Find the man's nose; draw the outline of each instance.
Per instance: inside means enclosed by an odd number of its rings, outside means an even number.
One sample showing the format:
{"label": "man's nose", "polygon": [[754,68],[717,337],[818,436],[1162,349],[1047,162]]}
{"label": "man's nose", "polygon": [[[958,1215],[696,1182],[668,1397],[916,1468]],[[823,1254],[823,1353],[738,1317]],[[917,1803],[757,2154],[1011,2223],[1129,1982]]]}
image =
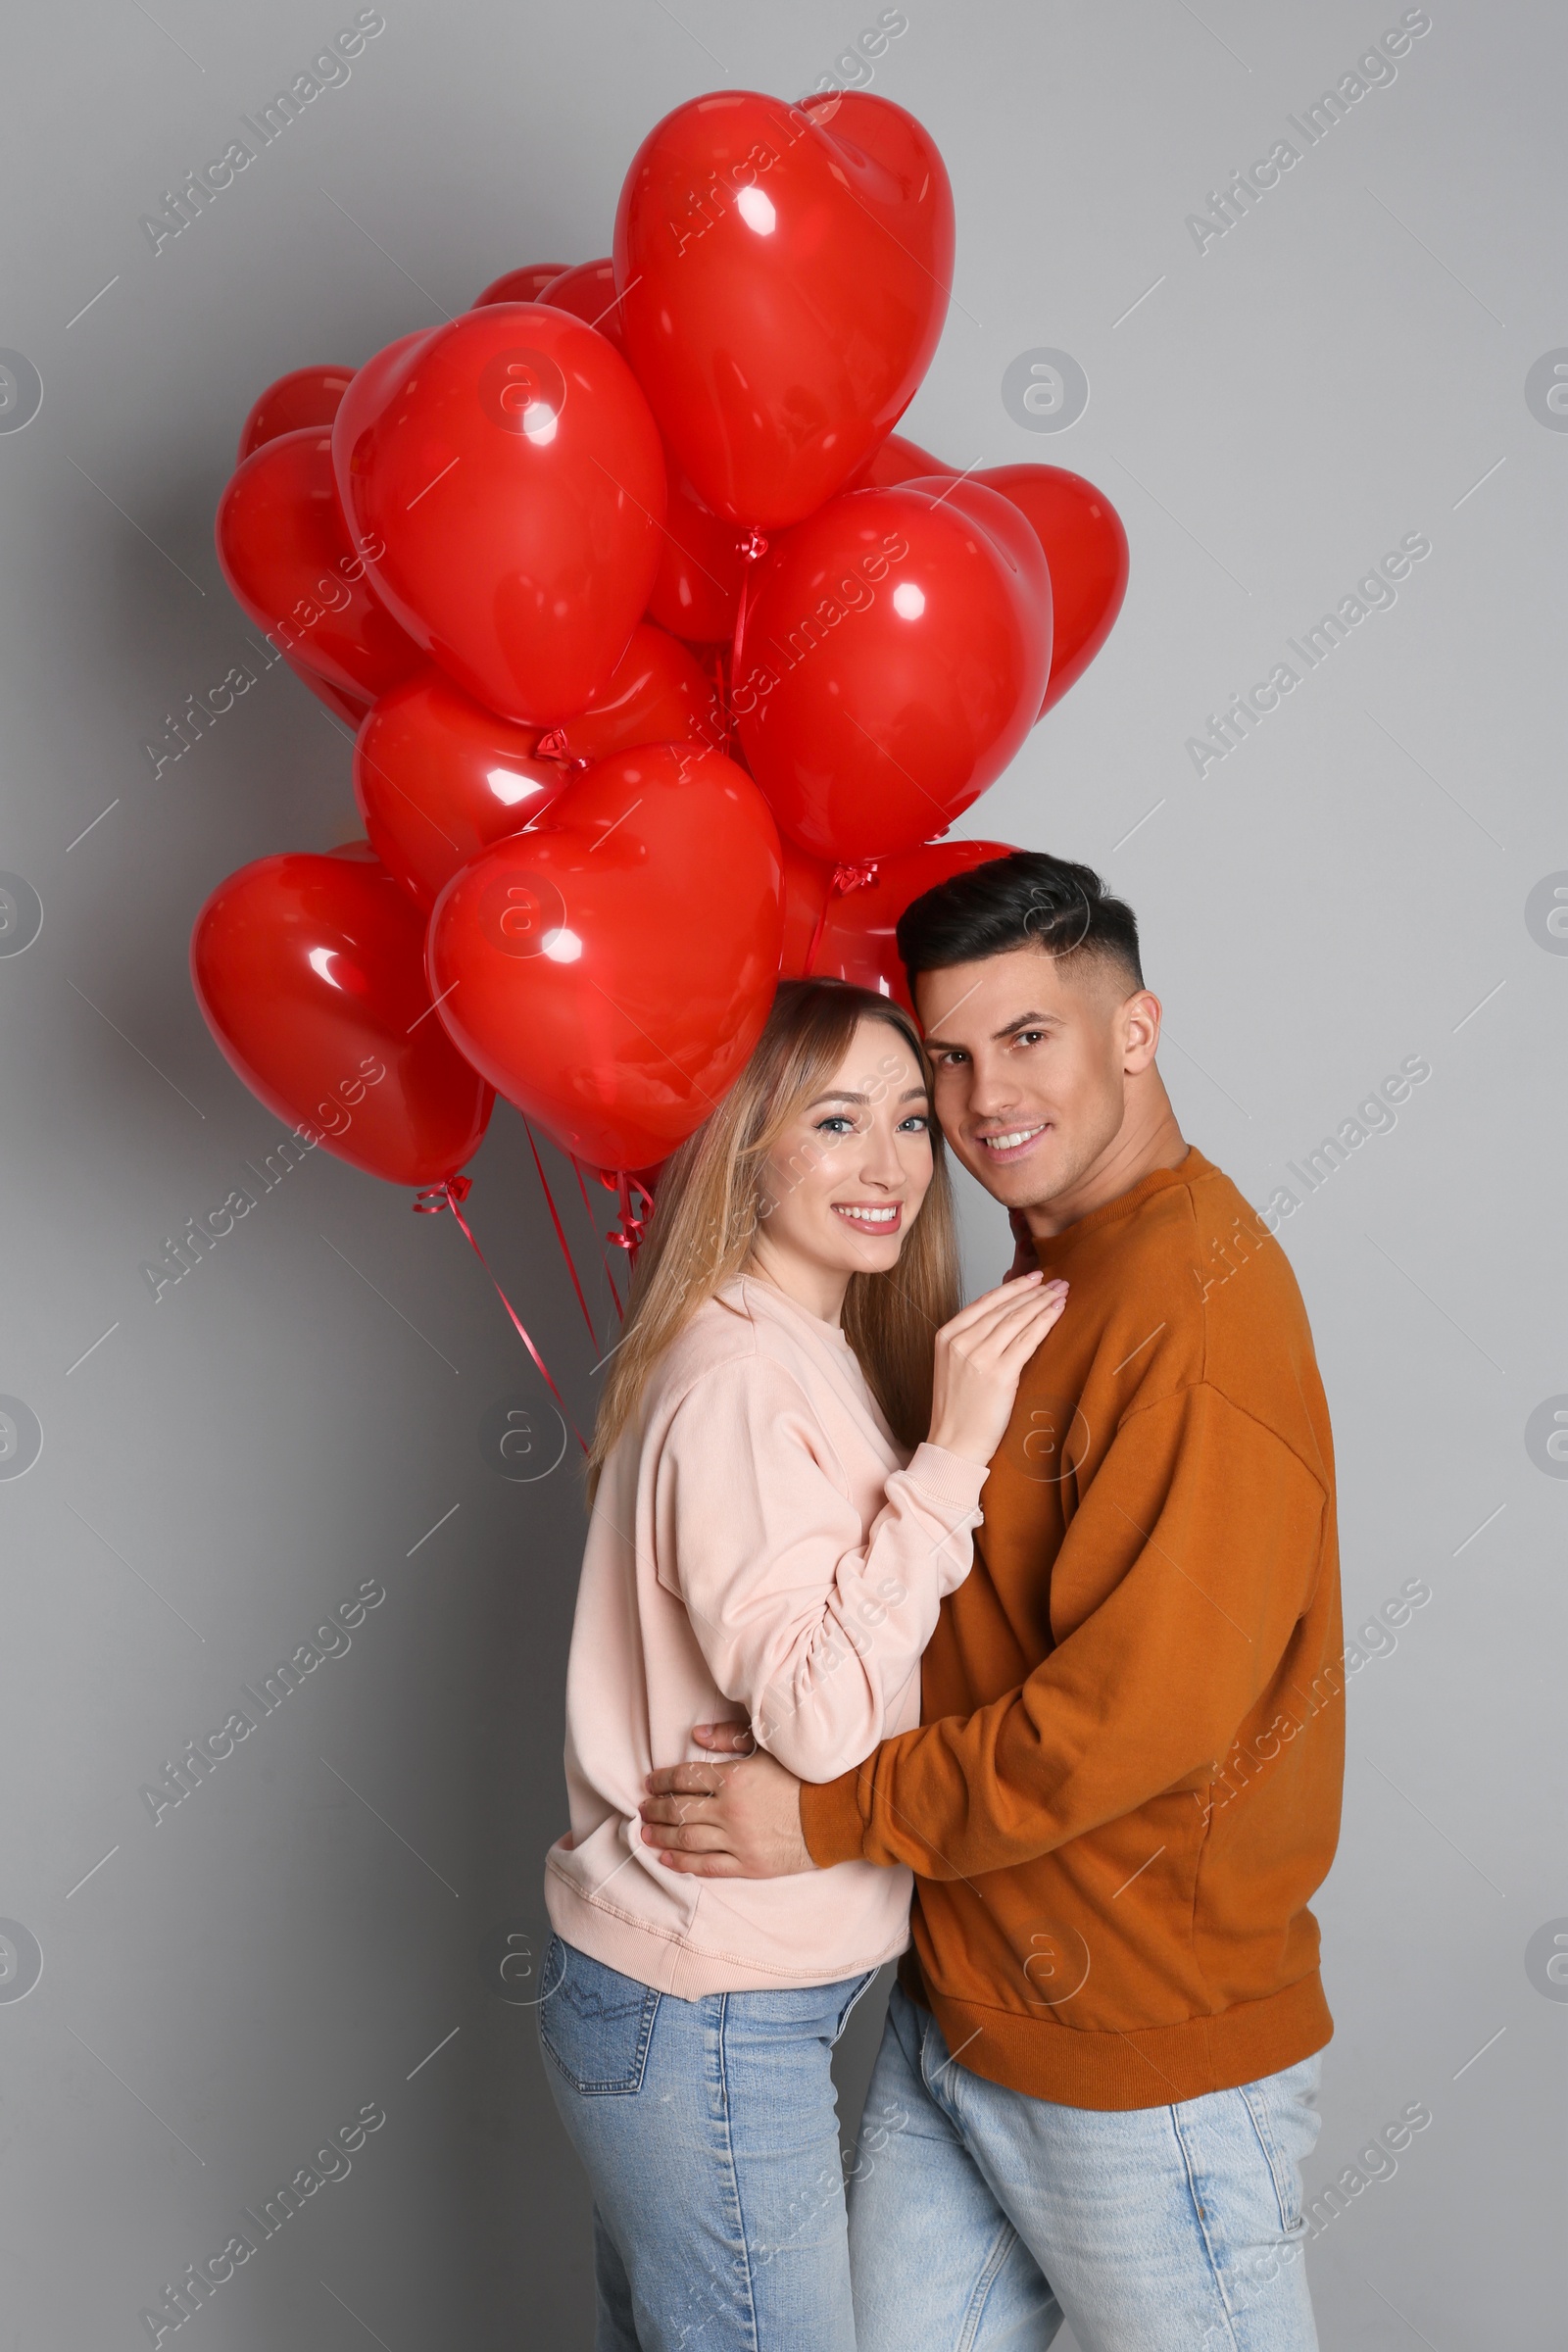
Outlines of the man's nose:
{"label": "man's nose", "polygon": [[970,1065],[971,1072],[965,1106],[970,1117],[988,1118],[1003,1115],[1017,1107],[1017,1094],[1011,1073],[1005,1063],[977,1060]]}

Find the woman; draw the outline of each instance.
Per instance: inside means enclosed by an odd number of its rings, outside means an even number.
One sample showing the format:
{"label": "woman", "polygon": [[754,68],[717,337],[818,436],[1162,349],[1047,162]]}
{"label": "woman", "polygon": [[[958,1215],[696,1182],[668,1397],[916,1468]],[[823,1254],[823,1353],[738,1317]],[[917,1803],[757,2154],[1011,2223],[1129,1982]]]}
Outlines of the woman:
{"label": "woman", "polygon": [[960,1311],[952,1201],[921,1046],[909,1020],[889,1001],[836,981],[785,982],[750,1063],[718,1108],[667,1162],[589,1457],[594,1500],[568,1666],[566,1761],[572,1828],[548,1856],[547,1902],[556,1932],[543,1971],[540,2021],[554,2096],[594,2187],[600,2352],[853,2352],[854,2336],[830,2052],[857,1998],[908,1940],[909,1873],[858,1863],[772,1882],[702,1881],[665,1870],[640,1837],[637,1809],[648,1770],[691,1753],[694,1724],[744,1712],[760,1743],[803,1778],[827,1781],[919,1719],[919,1661],[942,1600],[967,1574],[987,1463],[1004,1432],[1020,1371],[1063,1308],[1066,1286],[1027,1274]]}

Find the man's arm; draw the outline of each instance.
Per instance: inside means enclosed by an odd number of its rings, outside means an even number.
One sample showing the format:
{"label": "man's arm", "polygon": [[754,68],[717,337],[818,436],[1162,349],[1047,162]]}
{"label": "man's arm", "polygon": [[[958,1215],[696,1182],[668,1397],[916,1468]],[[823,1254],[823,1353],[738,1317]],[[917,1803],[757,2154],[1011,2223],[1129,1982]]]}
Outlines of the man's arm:
{"label": "man's arm", "polygon": [[1317,1577],[1325,1495],[1314,1478],[1282,1442],[1212,1389],[1198,1385],[1133,1416],[1122,1428],[1073,1519],[1054,1569],[1054,1616],[1069,1630],[1026,1682],[967,1717],[947,1717],[887,1740],[855,1772],[804,1791],[765,1761],[684,1766],[653,1776],[644,1831],[671,1866],[704,1875],[767,1875],[854,1858],[907,1864],[926,1879],[971,1876],[1026,1861],[1129,1811],[1214,1763],[1272,1679]]}

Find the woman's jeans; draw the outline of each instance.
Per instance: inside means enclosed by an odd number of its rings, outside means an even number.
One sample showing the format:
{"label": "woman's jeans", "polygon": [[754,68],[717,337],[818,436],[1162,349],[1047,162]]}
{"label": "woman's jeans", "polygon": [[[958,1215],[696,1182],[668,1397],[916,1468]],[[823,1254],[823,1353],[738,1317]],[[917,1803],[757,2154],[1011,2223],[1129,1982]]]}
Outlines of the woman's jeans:
{"label": "woman's jeans", "polygon": [[555,1937],[541,1976],[540,2030],[556,2103],[593,2186],[599,2316],[594,2352],[856,2352],[843,2180],[830,2052],[875,1971],[818,1987],[675,1998],[619,1974]]}
{"label": "woman's jeans", "polygon": [[849,2201],[858,2352],[1038,2352],[1068,2320],[1083,2352],[1313,2352],[1317,2342],[1304,2274],[1300,2165],[1317,2138],[1318,2056],[1244,2086],[1163,2106],[1113,2113],[1068,2107],[1000,2087],[955,2063],[936,2020],[895,1987],[864,2114]]}

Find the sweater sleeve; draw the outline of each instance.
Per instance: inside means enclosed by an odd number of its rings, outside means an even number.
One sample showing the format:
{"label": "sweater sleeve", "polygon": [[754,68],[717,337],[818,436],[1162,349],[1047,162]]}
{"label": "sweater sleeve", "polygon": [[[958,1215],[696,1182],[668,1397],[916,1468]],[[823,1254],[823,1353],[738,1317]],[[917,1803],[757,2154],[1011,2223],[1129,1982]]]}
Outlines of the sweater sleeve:
{"label": "sweater sleeve", "polygon": [[778,1362],[759,1355],[705,1373],[674,1411],[662,1446],[656,1500],[660,1578],[681,1599],[718,1690],[748,1709],[759,1743],[804,1780],[824,1780],[862,1760],[883,1737],[889,1707],[913,1674],[936,1624],[939,1601],[968,1574],[985,1467],[925,1443],[886,1483],[885,1499],[868,1532],[848,1492],[844,1474],[802,1385]]}
{"label": "sweater sleeve", "polygon": [[801,1793],[802,1831],[819,1867],[856,1857],[908,1866],[931,1881],[972,1876],[1024,1863],[1132,1810],[1224,1756],[1243,1718],[1269,1685],[1317,1578],[1325,1501],[1322,1487],[1282,1441],[1209,1386],[1199,1384],[1131,1416],[1121,1427],[1070,1524],[1053,1568],[1053,1595],[1088,1594],[1091,1603],[1026,1681],[966,1717],[943,1717],[885,1741],[858,1771]]}

